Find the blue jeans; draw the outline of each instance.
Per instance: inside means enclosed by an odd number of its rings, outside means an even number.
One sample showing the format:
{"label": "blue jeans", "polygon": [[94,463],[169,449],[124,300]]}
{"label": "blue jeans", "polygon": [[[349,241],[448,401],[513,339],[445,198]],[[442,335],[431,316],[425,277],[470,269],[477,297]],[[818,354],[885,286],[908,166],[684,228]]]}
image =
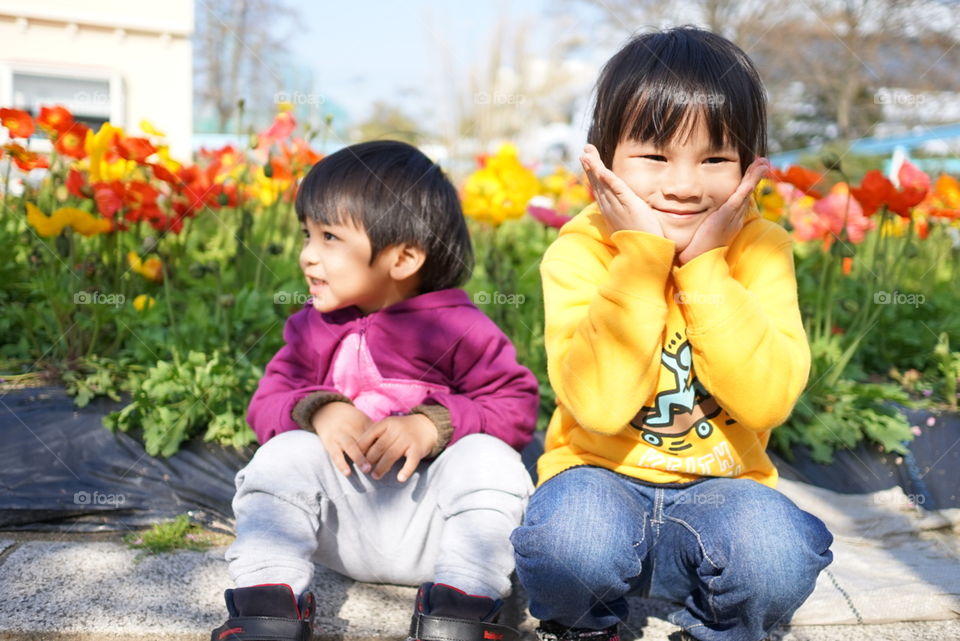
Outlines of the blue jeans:
{"label": "blue jeans", "polygon": [[786,622],[813,591],[818,573],[832,561],[832,536],[820,519],[802,510],[780,492],[748,479],[710,478],[682,486],[651,487],[600,467],[574,467],[548,480],[532,496],[522,526],[512,533],[519,579],[529,595],[531,615],[543,620],[552,620],[569,627],[602,629],[627,618],[626,595],[633,593],[682,603],[685,607],[670,614],[668,620],[701,640],[759,641],[777,625]]}

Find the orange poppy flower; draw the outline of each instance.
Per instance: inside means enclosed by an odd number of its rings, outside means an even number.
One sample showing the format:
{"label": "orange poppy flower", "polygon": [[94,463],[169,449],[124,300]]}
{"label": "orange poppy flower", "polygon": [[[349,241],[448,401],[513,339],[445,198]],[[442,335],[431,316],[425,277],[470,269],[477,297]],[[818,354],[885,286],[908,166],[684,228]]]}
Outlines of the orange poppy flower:
{"label": "orange poppy flower", "polygon": [[791,184],[804,193],[811,196],[818,198],[822,197],[822,192],[814,188],[824,183],[824,178],[823,174],[795,165],[792,165],[784,172],[774,168],[773,175],[777,180]]}
{"label": "orange poppy flower", "polygon": [[842,273],[848,276],[852,272],[853,262],[853,257],[843,257],[842,262]]}
{"label": "orange poppy flower", "polygon": [[919,207],[926,216],[954,219],[960,218],[960,181],[946,174],[942,174],[937,180],[933,190],[929,192],[923,203]]}
{"label": "orange poppy flower", "polygon": [[0,108],[0,123],[9,130],[11,137],[20,138],[29,138],[33,133],[35,128],[34,123],[29,113],[23,110],[4,108]]}
{"label": "orange poppy flower", "polygon": [[53,107],[41,106],[40,113],[36,123],[51,136],[60,135],[74,124],[74,120],[72,114],[63,106],[58,105]]}
{"label": "orange poppy flower", "polygon": [[281,152],[291,166],[300,169],[306,169],[317,163],[322,157],[311,149],[309,145],[305,140],[299,138],[293,140],[290,145],[285,144],[281,144]]}
{"label": "orange poppy flower", "polygon": [[23,171],[29,171],[33,169],[49,167],[49,161],[45,156],[26,149],[20,145],[13,143],[9,143],[3,147],[12,157],[18,168]]}
{"label": "orange poppy flower", "polygon": [[73,122],[70,126],[58,135],[54,145],[57,152],[63,155],[79,159],[86,157],[85,140],[89,128],[78,122]]}

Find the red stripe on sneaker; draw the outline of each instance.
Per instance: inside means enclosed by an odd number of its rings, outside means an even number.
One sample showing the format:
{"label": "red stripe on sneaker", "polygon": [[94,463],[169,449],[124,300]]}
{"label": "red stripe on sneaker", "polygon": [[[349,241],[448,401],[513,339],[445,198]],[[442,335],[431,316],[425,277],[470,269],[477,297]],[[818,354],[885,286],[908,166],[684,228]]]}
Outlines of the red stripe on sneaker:
{"label": "red stripe on sneaker", "polygon": [[493,632],[489,630],[484,630],[483,635],[483,639],[490,641],[503,641],[504,635],[500,633]]}
{"label": "red stripe on sneaker", "polygon": [[229,635],[238,634],[244,633],[246,631],[241,627],[237,627],[226,630],[219,635],[218,639],[222,640]]}

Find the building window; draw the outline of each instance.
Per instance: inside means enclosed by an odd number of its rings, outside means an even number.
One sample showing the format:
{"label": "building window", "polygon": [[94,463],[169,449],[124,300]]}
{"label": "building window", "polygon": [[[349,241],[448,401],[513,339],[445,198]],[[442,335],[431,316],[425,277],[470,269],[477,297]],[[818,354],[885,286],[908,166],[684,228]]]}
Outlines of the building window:
{"label": "building window", "polygon": [[111,80],[103,78],[99,79],[79,76],[56,75],[14,71],[12,75],[11,89],[13,106],[28,111],[34,116],[38,115],[41,106],[63,105],[80,121],[96,130],[103,123],[110,120],[117,101],[111,90]]}

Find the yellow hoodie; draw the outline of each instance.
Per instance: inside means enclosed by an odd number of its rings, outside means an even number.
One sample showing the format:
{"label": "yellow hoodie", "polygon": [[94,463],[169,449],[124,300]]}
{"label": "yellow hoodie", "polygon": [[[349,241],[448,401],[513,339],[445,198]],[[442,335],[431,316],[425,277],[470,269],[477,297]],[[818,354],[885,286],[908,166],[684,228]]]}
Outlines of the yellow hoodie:
{"label": "yellow hoodie", "polygon": [[541,263],[546,317],[545,337],[549,378],[558,400],[546,437],[545,452],[537,464],[540,484],[573,465],[595,465],[651,483],[686,483],[705,476],[750,478],[774,488],[779,477],[765,451],[771,430],[787,419],[809,376],[810,354],[799,310],[791,241],[786,229],[749,211],[742,229],[728,246],[708,251],[682,266],[674,263],[675,243],[663,237],[625,229],[611,234],[596,205],[591,205],[563,227],[556,241],[547,250]]}

